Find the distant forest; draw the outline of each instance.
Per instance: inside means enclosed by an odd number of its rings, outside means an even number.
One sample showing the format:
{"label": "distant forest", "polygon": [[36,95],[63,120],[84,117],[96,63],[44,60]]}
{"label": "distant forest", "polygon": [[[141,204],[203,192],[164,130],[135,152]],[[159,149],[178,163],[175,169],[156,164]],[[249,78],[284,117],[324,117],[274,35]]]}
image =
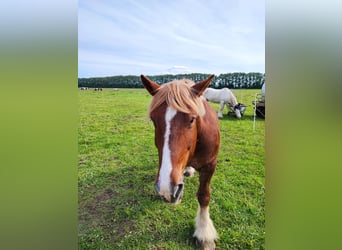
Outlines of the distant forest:
{"label": "distant forest", "polygon": [[[217,76],[212,80],[210,87],[215,88],[220,88],[227,87],[231,89],[260,89],[265,80],[265,74],[261,73],[251,72],[253,73],[233,73],[221,74]],[[101,88],[143,88],[141,81],[139,76],[127,75],[129,76],[115,76],[105,77],[83,78],[78,78],[78,87]],[[177,79],[190,79],[196,82],[202,81],[210,76],[210,74],[194,73],[190,74],[180,74],[174,75],[168,74],[162,75],[146,76],[159,84],[163,84],[171,81]]]}

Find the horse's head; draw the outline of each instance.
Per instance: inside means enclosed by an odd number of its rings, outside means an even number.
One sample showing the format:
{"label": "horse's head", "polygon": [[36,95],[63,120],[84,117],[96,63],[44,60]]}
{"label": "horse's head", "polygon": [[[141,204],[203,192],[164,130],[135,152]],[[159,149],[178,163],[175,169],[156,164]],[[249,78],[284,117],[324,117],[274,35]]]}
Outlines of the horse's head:
{"label": "horse's head", "polygon": [[236,104],[233,108],[233,109],[235,113],[236,117],[240,119],[241,117],[241,104],[240,103]]}
{"label": "horse's head", "polygon": [[197,139],[197,132],[201,117],[205,112],[203,104],[203,100],[200,96],[207,87],[214,76],[213,75],[206,80],[196,84],[188,80],[174,81],[161,86],[141,74],[141,79],[144,86],[153,97],[150,108],[150,117],[153,122],[155,129],[155,144],[158,150],[159,158],[159,169],[155,181],[155,187],[157,192],[162,198],[165,201],[173,203],[179,203],[182,197],[184,188],[183,177],[183,173],[195,150]]}
{"label": "horse's head", "polygon": [[239,103],[233,107],[235,113],[237,118],[241,118],[241,117],[243,114],[246,108],[246,105],[242,104],[243,103]]}

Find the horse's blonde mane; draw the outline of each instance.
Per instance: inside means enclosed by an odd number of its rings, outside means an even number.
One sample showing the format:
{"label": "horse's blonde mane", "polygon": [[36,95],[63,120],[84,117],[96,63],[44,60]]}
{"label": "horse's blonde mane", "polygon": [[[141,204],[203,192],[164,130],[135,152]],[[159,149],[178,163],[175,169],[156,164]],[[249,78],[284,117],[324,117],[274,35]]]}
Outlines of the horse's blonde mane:
{"label": "horse's blonde mane", "polygon": [[150,114],[158,107],[165,102],[169,106],[178,111],[189,114],[190,113],[194,113],[199,116],[203,116],[205,113],[205,111],[203,103],[202,98],[197,96],[196,94],[191,91],[191,87],[196,83],[190,80],[175,80],[160,86],[153,98],[150,106],[149,113]]}

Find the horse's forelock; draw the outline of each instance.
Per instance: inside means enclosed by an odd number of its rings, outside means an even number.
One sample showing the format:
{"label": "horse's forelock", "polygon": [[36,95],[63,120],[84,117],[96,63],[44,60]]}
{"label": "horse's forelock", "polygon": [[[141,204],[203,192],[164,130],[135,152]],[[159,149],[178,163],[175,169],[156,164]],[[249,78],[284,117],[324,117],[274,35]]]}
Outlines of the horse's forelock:
{"label": "horse's forelock", "polygon": [[159,88],[152,100],[149,113],[151,114],[155,109],[165,102],[174,109],[180,112],[186,113],[190,113],[194,112],[196,115],[203,116],[205,113],[205,111],[202,99],[196,95],[191,91],[191,87],[195,84],[193,81],[187,80],[178,80],[163,85]]}

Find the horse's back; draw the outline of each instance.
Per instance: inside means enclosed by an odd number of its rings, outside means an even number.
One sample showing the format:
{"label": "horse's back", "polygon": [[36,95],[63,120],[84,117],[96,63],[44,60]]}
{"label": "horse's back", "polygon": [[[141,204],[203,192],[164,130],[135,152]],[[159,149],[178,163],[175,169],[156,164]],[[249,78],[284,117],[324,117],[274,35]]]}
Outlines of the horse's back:
{"label": "horse's back", "polygon": [[205,93],[205,98],[210,101],[216,103],[218,103],[222,101],[227,102],[229,102],[231,98],[232,93],[230,89],[227,88],[217,89],[208,88],[206,92]]}

